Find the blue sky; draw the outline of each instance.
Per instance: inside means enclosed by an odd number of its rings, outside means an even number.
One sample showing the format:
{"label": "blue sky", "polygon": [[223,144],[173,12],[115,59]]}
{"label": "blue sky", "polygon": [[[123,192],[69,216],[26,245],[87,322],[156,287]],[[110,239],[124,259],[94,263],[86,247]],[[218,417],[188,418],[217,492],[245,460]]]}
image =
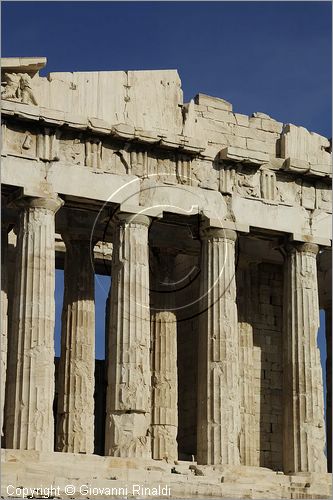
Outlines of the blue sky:
{"label": "blue sky", "polygon": [[[46,71],[81,71],[178,68],[186,102],[199,92],[222,97],[232,102],[235,111],[246,114],[261,111],[285,123],[292,122],[331,138],[331,2],[312,2],[9,2],[3,1],[2,5],[2,57],[17,56],[46,56],[48,60]],[[97,357],[104,356],[104,306],[108,285],[105,279],[96,285],[97,308],[96,319],[98,337],[97,346]],[[59,333],[62,293],[62,273],[57,271],[57,354],[59,354]],[[324,357],[323,331],[320,335],[321,352]]]}
{"label": "blue sky", "polygon": [[331,137],[331,2],[312,2],[9,2],[3,1],[2,6],[2,56],[46,56],[48,60],[47,71],[64,71],[177,68],[182,79],[185,101],[200,92],[222,97],[233,103],[235,111],[247,114],[257,111],[262,111],[281,121],[299,124],[324,135]]}

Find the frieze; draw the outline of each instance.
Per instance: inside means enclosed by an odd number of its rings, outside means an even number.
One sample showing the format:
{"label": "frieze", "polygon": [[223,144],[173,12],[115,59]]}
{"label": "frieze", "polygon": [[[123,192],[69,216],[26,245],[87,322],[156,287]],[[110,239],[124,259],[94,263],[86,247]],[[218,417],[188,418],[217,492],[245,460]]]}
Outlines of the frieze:
{"label": "frieze", "polygon": [[4,79],[1,83],[1,99],[6,100],[12,100],[27,104],[37,105],[37,101],[32,89],[32,80],[30,76],[26,73],[4,73]]}
{"label": "frieze", "polygon": [[241,166],[237,173],[237,178],[236,191],[239,195],[244,197],[259,198],[261,197],[260,188],[260,171],[251,169]]}
{"label": "frieze", "polygon": [[78,165],[83,166],[85,163],[85,145],[84,140],[81,134],[76,134],[72,132],[67,132],[66,134],[60,136],[59,143],[59,157],[60,161],[74,165]]}
{"label": "frieze", "polygon": [[284,204],[292,206],[296,205],[300,205],[301,201],[302,193],[302,178],[294,178],[287,174],[279,173],[276,177],[277,181],[278,197],[278,201]]}
{"label": "frieze", "polygon": [[276,176],[275,172],[266,168],[261,168],[260,181],[261,198],[272,202],[276,201],[278,193],[276,183]]}
{"label": "frieze", "polygon": [[50,161],[59,161],[59,140],[61,133],[59,129],[52,129],[45,127],[42,132],[38,134],[37,147],[37,155],[41,160]]}
{"label": "frieze", "polygon": [[97,136],[92,138],[87,138],[85,141],[85,165],[93,169],[99,170],[101,166],[101,141]]}
{"label": "frieze", "polygon": [[24,158],[35,159],[37,158],[37,132],[26,129],[19,127],[14,124],[10,124],[3,122],[2,125],[2,155],[10,155],[22,157]]}
{"label": "frieze", "polygon": [[192,185],[200,187],[206,189],[214,190],[218,190],[219,186],[219,174],[217,170],[213,168],[212,162],[206,160],[196,159],[192,161]]}
{"label": "frieze", "polygon": [[302,190],[301,205],[305,208],[310,210],[314,210],[315,208],[316,202],[316,198],[315,187],[309,182],[303,179],[302,184]]}
{"label": "frieze", "polygon": [[198,156],[194,158],[189,154],[159,148],[152,144],[144,147],[140,144],[135,145],[127,140],[100,135],[86,134],[81,131],[61,127],[40,125],[40,122],[30,124],[29,128],[25,128],[15,120],[7,118],[2,120],[2,155],[10,155],[30,159],[39,159],[43,161],[55,161],[85,167],[101,173],[107,172],[119,175],[135,175],[143,179],[152,177],[158,183],[187,185],[205,189],[219,191],[223,194],[234,194],[247,198],[252,198],[269,202],[292,206],[302,206],[308,210],[321,209],[326,211],[331,210],[331,192],[329,184],[323,180],[319,182],[305,173],[286,171],[283,166],[266,164],[262,166],[253,166],[239,162],[220,160],[216,162]]}
{"label": "frieze", "polygon": [[149,163],[148,152],[143,150],[134,150],[129,153],[130,158],[130,162],[131,172],[132,175],[136,175],[143,178],[148,177],[149,173]]}
{"label": "frieze", "polygon": [[223,165],[223,167],[219,169],[219,190],[221,193],[228,194],[232,194],[235,188],[236,182],[236,170],[234,165]]}
{"label": "frieze", "polygon": [[177,180],[179,184],[187,185],[191,185],[191,162],[190,158],[186,157],[187,156],[178,155],[176,161],[176,172]]}
{"label": "frieze", "polygon": [[127,150],[121,145],[118,146],[110,144],[106,141],[103,141],[101,150],[100,169],[101,171],[121,175],[131,174],[131,166],[129,154]]}
{"label": "frieze", "polygon": [[175,158],[168,156],[164,158],[162,157],[157,158],[157,181],[167,184],[177,184],[176,165]]}
{"label": "frieze", "polygon": [[322,182],[318,182],[316,185],[316,208],[330,212],[332,212],[332,192],[331,185],[326,184]]}

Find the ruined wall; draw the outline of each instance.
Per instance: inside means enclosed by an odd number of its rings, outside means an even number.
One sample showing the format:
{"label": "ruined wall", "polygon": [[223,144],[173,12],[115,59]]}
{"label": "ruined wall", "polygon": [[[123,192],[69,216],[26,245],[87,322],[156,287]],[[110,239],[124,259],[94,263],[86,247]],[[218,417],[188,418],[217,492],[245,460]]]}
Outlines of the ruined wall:
{"label": "ruined wall", "polygon": [[282,304],[283,282],[282,266],[268,263],[250,263],[246,269],[239,269],[237,275],[238,309],[239,313],[240,339],[242,347],[242,335],[252,336],[252,349],[250,365],[245,378],[240,382],[245,385],[247,390],[253,386],[252,398],[253,408],[244,407],[244,399],[242,410],[243,426],[245,415],[253,415],[251,422],[253,439],[250,443],[253,448],[252,465],[266,467],[276,470],[282,470],[282,331]]}

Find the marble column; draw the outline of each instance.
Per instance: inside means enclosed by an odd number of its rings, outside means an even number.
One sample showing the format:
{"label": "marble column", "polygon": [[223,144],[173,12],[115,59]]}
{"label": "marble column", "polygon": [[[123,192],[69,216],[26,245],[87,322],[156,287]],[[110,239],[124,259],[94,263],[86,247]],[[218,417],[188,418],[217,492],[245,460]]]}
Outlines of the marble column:
{"label": "marble column", "polygon": [[94,400],[95,342],[95,313],[94,290],[94,273],[89,235],[75,234],[75,230],[62,235],[66,245],[64,277],[65,286],[62,319],[61,354],[59,366],[59,391],[57,417],[56,450],[75,453],[94,453]]}
{"label": "marble column", "polygon": [[13,220],[13,228],[7,235],[7,247],[5,251],[5,268],[2,268],[2,272],[5,272],[5,279],[4,288],[6,285],[7,297],[7,321],[5,325],[7,328],[7,358],[3,360],[6,365],[6,384],[3,379],[1,383],[5,384],[5,392],[2,397],[4,397],[3,434],[4,434],[2,442],[3,447],[8,447],[6,443],[6,437],[8,434],[6,431],[8,424],[6,417],[8,414],[8,405],[10,401],[10,394],[11,387],[9,387],[8,380],[11,376],[9,372],[9,367],[14,367],[17,359],[12,357],[13,349],[13,336],[12,332],[13,328],[13,303],[15,283],[15,279],[9,279],[10,276],[15,277],[16,269],[16,263],[17,225],[15,225]]}
{"label": "marble column", "polygon": [[11,345],[13,351],[9,359],[7,383],[9,399],[6,404],[6,444],[8,448],[44,451],[53,451],[54,437],[53,401],[54,397],[54,334],[55,312],[54,296],[55,288],[55,227],[54,214],[62,205],[60,198],[33,198],[19,202],[22,207],[19,222],[13,313],[11,333],[13,337]]}
{"label": "marble column", "polygon": [[152,420],[151,424],[152,442],[152,459],[178,460],[177,432],[178,428],[178,401],[177,358],[177,319],[174,306],[174,289],[172,281],[172,277],[175,266],[175,259],[173,255],[164,252],[156,257],[152,269],[152,273],[151,330],[152,345],[151,354],[152,384]]}
{"label": "marble column", "polygon": [[256,263],[249,262],[244,259],[240,265],[238,271],[239,285],[237,289],[239,330],[239,343],[240,347],[239,354],[240,384],[240,401],[241,419],[240,442],[240,457],[241,465],[254,466],[260,464],[256,464],[256,439],[254,381],[253,337],[253,317],[252,313],[253,305],[253,289],[252,268],[257,274],[257,268]]}
{"label": "marble column", "polygon": [[326,360],[326,432],[327,454],[327,464],[328,472],[332,472],[332,306],[330,303],[327,308],[325,308],[326,352],[327,357]]}
{"label": "marble column", "polygon": [[3,435],[4,413],[5,392],[6,382],[7,360],[7,353],[8,339],[7,335],[8,329],[8,292],[7,269],[8,232],[8,224],[4,221],[2,221],[1,228],[1,417],[1,436]]}
{"label": "marble column", "polygon": [[284,306],[283,371],[284,384],[283,389],[284,404],[283,459],[284,473],[311,472],[326,472],[326,459],[324,453],[325,437],[323,391],[322,374],[319,350],[317,346],[317,334],[319,326],[319,311],[316,258],[318,251],[318,245],[305,243],[287,245],[284,275]]}
{"label": "marble column", "polygon": [[199,464],[213,464],[238,465],[240,461],[238,442],[240,429],[239,361],[239,347],[236,296],[235,267],[235,249],[236,231],[209,228],[202,233],[201,289],[200,290],[201,299],[200,310],[198,362],[198,414],[197,437],[197,460]]}
{"label": "marble column", "polygon": [[148,217],[142,215],[134,216],[126,214],[119,214],[116,223],[112,267],[111,297],[108,342],[108,381],[106,405],[105,454],[120,457],[151,457],[151,442],[150,435],[151,413],[150,330],[149,283],[148,230],[150,221]]}

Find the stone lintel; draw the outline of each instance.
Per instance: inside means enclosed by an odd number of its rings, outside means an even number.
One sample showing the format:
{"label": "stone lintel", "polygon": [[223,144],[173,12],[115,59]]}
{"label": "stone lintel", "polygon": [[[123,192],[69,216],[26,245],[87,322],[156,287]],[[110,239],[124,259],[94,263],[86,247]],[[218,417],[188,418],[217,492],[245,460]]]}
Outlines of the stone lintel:
{"label": "stone lintel", "polygon": [[149,227],[151,220],[147,215],[141,214],[140,213],[136,214],[124,212],[120,212],[116,214],[116,218],[122,225],[127,224],[135,224],[144,225],[148,227]]}
{"label": "stone lintel", "polygon": [[207,215],[204,212],[201,216],[201,221],[200,228],[203,232],[209,229],[213,230],[213,229],[225,231],[229,230],[232,231],[236,231],[242,233],[246,233],[246,234],[250,232],[250,227],[248,224],[244,224],[229,220],[225,220]]}
{"label": "stone lintel", "polygon": [[311,243],[319,245],[323,247],[331,248],[332,244],[332,242],[331,238],[323,238],[319,236],[315,236],[304,234],[296,233],[292,233],[291,241],[309,243]]}
{"label": "stone lintel", "polygon": [[1,72],[13,72],[17,73],[22,72],[33,74],[37,73],[41,69],[45,67],[47,63],[47,57],[12,57],[8,58],[1,58]]}

